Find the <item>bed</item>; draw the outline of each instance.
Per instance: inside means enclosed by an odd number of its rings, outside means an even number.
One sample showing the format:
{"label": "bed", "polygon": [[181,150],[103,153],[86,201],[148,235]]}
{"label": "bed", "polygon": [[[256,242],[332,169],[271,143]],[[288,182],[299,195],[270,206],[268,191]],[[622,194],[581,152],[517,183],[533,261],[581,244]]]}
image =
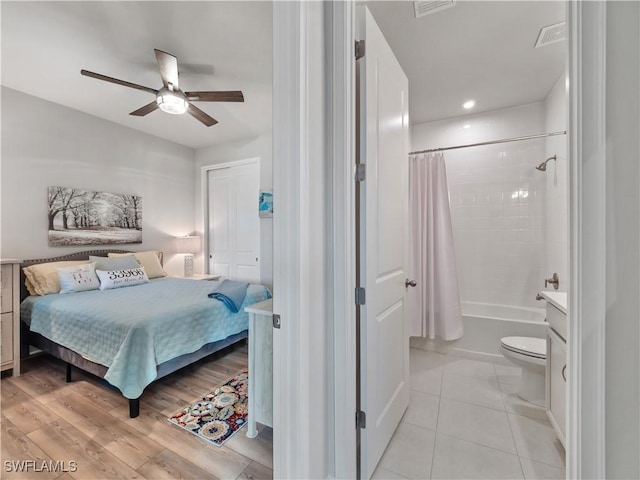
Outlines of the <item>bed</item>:
{"label": "bed", "polygon": [[238,313],[232,313],[220,302],[207,296],[218,283],[166,277],[152,279],[147,283],[108,290],[92,290],[66,294],[30,295],[25,286],[24,267],[41,263],[88,259],[90,255],[105,256],[109,253],[126,253],[121,250],[98,250],[77,253],[54,258],[24,261],[21,265],[21,318],[23,322],[22,349],[24,357],[31,345],[67,363],[67,381],[71,381],[72,366],[100,377],[119,390],[129,401],[130,418],[138,417],[140,410],[140,399],[146,386],[159,379],[232,344],[247,338],[248,320],[244,307],[271,297],[269,290],[262,285],[250,285],[243,304]]}

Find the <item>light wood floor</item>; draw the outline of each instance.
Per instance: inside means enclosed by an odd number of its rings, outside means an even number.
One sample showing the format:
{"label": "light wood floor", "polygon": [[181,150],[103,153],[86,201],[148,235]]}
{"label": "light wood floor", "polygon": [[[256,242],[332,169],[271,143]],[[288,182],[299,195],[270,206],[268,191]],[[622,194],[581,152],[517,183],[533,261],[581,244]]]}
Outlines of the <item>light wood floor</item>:
{"label": "light wood floor", "polygon": [[[257,439],[246,438],[246,427],[220,447],[210,445],[192,434],[168,422],[167,417],[247,366],[247,346],[239,344],[160,380],[146,389],[141,399],[141,415],[133,420],[128,417],[128,403],[119,392],[105,386],[100,380],[74,369],[72,383],[65,383],[65,369],[62,363],[45,355],[25,360],[22,365],[23,373],[20,377],[6,377],[1,380],[1,479],[118,479],[123,478],[150,479],[272,479],[272,429],[261,427]],[[8,472],[6,461],[34,460],[41,472]],[[76,472],[48,472],[41,468],[43,462],[63,462],[68,468],[70,460],[78,463]]]}

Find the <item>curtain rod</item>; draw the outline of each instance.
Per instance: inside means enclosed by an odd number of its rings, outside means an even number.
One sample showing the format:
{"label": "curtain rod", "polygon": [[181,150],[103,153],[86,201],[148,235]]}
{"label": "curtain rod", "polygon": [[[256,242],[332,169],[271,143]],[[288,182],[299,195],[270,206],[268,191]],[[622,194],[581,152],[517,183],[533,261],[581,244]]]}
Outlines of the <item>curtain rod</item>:
{"label": "curtain rod", "polygon": [[434,152],[457,149],[471,147],[481,146],[488,145],[511,142],[523,140],[533,139],[553,136],[566,134],[566,131],[558,131],[556,132],[518,137],[484,142],[478,143],[454,146],[450,147],[436,148],[411,152],[410,151],[410,155],[424,153]]}

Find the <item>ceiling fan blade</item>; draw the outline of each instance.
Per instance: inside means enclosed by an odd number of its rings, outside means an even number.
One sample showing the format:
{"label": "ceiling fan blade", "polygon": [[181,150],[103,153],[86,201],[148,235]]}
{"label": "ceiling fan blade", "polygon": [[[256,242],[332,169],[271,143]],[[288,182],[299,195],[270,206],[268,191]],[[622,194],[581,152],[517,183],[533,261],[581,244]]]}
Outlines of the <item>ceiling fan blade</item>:
{"label": "ceiling fan blade", "polygon": [[186,97],[191,101],[223,102],[244,102],[244,97],[242,91],[204,91],[200,92],[185,92]]}
{"label": "ceiling fan blade", "polygon": [[219,122],[213,118],[203,111],[198,108],[191,103],[187,111],[188,113],[208,127],[214,125]]}
{"label": "ceiling fan blade", "polygon": [[152,89],[152,88],[139,85],[129,82],[111,77],[93,72],[82,69],[80,73],[85,76],[101,80],[120,85],[156,94],[158,93],[158,90]]}
{"label": "ceiling fan blade", "polygon": [[179,90],[178,75],[178,69],[177,58],[170,54],[157,49],[154,49],[155,54],[164,86],[169,89],[169,84],[173,85],[171,89],[176,91]]}
{"label": "ceiling fan blade", "polygon": [[130,113],[130,115],[139,116],[144,116],[158,109],[158,105],[156,101],[154,99],[154,101]]}

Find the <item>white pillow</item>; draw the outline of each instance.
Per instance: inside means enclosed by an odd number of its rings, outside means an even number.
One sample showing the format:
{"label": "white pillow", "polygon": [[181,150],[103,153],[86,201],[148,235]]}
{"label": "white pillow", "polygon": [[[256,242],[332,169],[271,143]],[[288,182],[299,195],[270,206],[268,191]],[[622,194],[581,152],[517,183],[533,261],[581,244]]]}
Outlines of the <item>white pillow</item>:
{"label": "white pillow", "polygon": [[95,271],[95,263],[90,263],[62,268],[57,268],[60,286],[60,291],[58,292],[62,294],[99,289],[100,283]]}
{"label": "white pillow", "polygon": [[142,252],[129,253],[121,254],[112,252],[108,253],[108,257],[134,256],[140,265],[145,268],[147,274],[150,279],[167,276],[167,274],[163,269],[159,259],[157,251],[146,251]]}
{"label": "white pillow", "polygon": [[96,270],[96,273],[100,281],[100,290],[112,289],[117,288],[136,285],[149,282],[149,280],[143,266],[138,268],[122,270],[114,270],[108,271]]}

